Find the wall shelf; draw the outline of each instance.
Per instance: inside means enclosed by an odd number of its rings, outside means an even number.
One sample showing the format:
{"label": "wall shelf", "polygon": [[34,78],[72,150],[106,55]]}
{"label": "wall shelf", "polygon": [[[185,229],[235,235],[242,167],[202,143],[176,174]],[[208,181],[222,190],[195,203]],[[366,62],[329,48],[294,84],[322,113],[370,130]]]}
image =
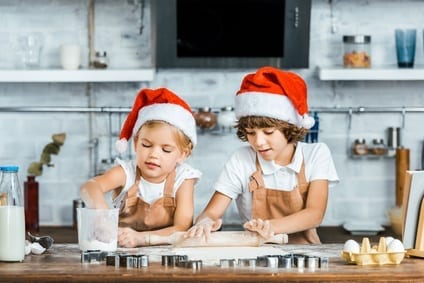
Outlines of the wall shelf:
{"label": "wall shelf", "polygon": [[69,82],[148,82],[154,80],[155,68],[145,68],[143,69],[107,69],[103,70],[93,69],[67,70],[58,69],[32,70],[0,70],[0,82],[26,82],[30,83],[35,82],[64,82],[62,83]]}
{"label": "wall shelf", "polygon": [[349,68],[345,68],[342,66],[335,66],[333,67],[318,67],[317,71],[318,73],[318,77],[320,80],[329,81],[345,80],[346,81],[373,81],[371,80],[380,81],[399,81],[424,80],[424,66],[415,66],[414,68],[410,68],[401,69],[396,66],[390,66],[378,68],[368,68],[370,69],[362,68],[355,69]]}

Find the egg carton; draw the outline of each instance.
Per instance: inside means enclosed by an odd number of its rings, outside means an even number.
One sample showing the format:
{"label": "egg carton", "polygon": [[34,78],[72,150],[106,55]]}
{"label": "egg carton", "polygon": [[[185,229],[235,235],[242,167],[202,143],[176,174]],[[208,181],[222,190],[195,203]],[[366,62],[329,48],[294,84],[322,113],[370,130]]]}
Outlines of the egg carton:
{"label": "egg carton", "polygon": [[381,237],[377,246],[370,247],[370,243],[368,238],[363,238],[359,253],[355,253],[348,251],[342,251],[342,258],[351,264],[355,264],[363,266],[368,265],[385,265],[390,264],[397,265],[401,263],[405,256],[406,251],[387,251],[386,238]]}

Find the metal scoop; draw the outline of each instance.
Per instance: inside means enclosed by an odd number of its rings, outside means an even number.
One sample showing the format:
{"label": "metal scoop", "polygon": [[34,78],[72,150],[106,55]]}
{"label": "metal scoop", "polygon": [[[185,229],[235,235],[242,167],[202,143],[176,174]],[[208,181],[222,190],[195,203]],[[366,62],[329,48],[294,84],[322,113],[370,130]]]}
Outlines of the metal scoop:
{"label": "metal scoop", "polygon": [[27,232],[30,242],[34,243],[35,242],[39,243],[40,245],[46,249],[48,249],[53,245],[54,239],[50,236],[37,236],[33,235],[29,232]]}

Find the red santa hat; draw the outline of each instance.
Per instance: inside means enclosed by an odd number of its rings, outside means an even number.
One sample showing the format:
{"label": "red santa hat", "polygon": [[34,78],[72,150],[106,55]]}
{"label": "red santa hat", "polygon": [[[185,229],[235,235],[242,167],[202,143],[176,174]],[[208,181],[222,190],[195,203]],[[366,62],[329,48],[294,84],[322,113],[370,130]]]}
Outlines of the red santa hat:
{"label": "red santa hat", "polygon": [[315,123],[314,119],[308,115],[307,92],[307,87],[305,81],[295,73],[271,67],[262,67],[255,73],[246,75],[242,82],[240,89],[237,93],[235,101],[235,113],[238,118],[245,116],[263,116],[278,119],[295,125],[301,128],[310,129]]}
{"label": "red santa hat", "polygon": [[135,99],[133,107],[122,127],[120,135],[120,139],[116,143],[116,149],[121,153],[125,152],[128,146],[128,140],[137,133],[141,126],[146,122],[152,120],[157,120],[164,121],[176,127],[189,137],[194,146],[197,143],[196,128],[195,120],[190,106],[181,98],[166,88],[160,88],[158,89],[144,89],[140,90]]}

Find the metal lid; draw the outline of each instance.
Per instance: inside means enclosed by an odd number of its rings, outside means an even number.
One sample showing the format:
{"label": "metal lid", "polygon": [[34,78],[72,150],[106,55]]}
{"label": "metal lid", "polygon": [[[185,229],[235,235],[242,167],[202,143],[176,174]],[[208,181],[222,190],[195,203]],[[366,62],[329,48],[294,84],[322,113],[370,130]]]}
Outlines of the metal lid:
{"label": "metal lid", "polygon": [[370,43],[371,41],[371,36],[367,35],[344,35],[343,38],[343,42],[346,43],[352,43],[357,44]]}

